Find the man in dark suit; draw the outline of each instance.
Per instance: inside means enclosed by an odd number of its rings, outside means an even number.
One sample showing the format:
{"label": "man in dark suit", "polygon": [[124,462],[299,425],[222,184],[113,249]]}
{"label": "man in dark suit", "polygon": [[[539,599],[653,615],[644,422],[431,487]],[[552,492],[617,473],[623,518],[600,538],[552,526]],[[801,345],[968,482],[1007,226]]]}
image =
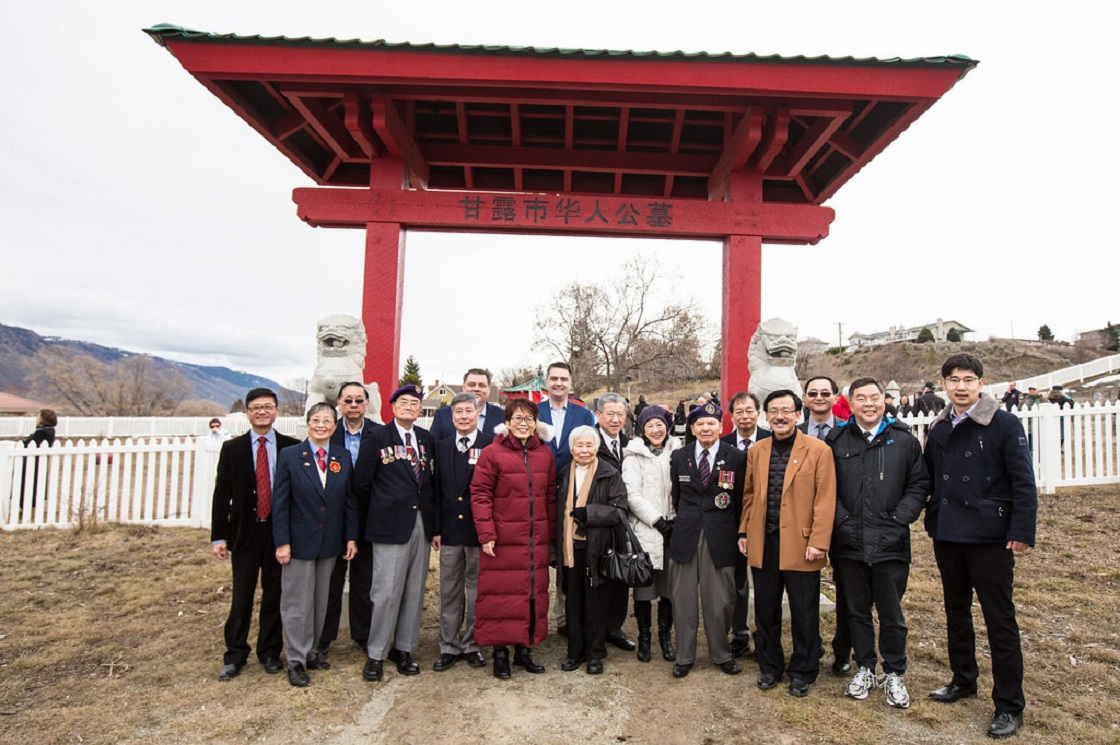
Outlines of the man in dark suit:
{"label": "man in dark suit", "polygon": [[[807,411],[803,422],[798,425],[797,429],[824,442],[829,432],[842,425],[844,420],[837,418],[833,412],[840,391],[837,382],[827,375],[810,376],[806,381],[804,406]],[[835,592],[835,611],[836,629],[831,644],[834,656],[831,668],[834,675],[844,676],[852,672],[852,646],[848,622],[847,601],[843,594],[842,583],[835,581],[835,568],[833,568]]]}
{"label": "man in dark suit", "polygon": [[[628,404],[620,394],[609,392],[602,395],[597,402],[595,416],[600,436],[600,442],[597,457],[609,463],[621,473],[625,447],[630,439],[623,430],[628,418]],[[627,616],[629,601],[629,588],[619,583],[613,583],[608,592],[609,598],[606,642],[625,651],[634,651],[637,645],[626,636],[622,628]]]}
{"label": "man in dark suit", "polygon": [[281,616],[288,645],[288,678],[292,686],[305,687],[310,683],[307,669],[329,669],[330,665],[316,652],[326,613],[333,566],[338,558],[347,561],[353,558],[357,549],[357,502],[350,488],[351,461],[349,451],[329,441],[336,428],[334,408],[329,403],[321,402],[312,405],[307,414],[308,439],[281,451],[277,461],[273,507],[273,531],[277,560],[282,567]]}
{"label": "man in dark suit", "polygon": [[254,388],[246,394],[246,411],[251,431],[224,443],[219,456],[212,505],[212,554],[220,560],[231,559],[232,573],[231,608],[224,629],[226,649],[218,680],[228,681],[237,675],[246,663],[250,650],[248,637],[258,576],[262,589],[256,654],[268,673],[275,674],[284,670],[280,659],[283,643],[280,614],[281,570],[276,558],[272,532],[271,505],[273,477],[279,451],[298,441],[273,430],[272,426],[277,416],[277,395],[267,388]]}
{"label": "man in dark suit", "polygon": [[463,392],[454,397],[449,407],[456,432],[455,436],[435,442],[434,481],[437,504],[436,515],[436,533],[432,546],[439,551],[440,582],[440,621],[439,626],[440,658],[432,667],[437,672],[448,670],[460,659],[465,659],[471,667],[481,667],[485,665],[480,646],[474,640],[475,607],[477,592],[480,547],[471,511],[470,484],[479,454],[494,439],[477,431],[477,421],[482,402],[471,393]]}
{"label": "man in dark suit", "polygon": [[360,452],[352,485],[357,495],[368,495],[369,507],[365,530],[366,539],[372,544],[373,577],[370,592],[372,611],[366,663],[362,673],[364,680],[375,681],[382,679],[384,658],[388,657],[396,662],[398,673],[413,676],[421,671],[411,655],[417,646],[430,549],[435,527],[435,501],[432,483],[433,442],[428,431],[413,424],[420,414],[423,395],[417,386],[409,384],[396,389],[390,398],[394,416],[390,422],[376,430],[367,447]]}
{"label": "man in dark suit", "polygon": [[[468,370],[463,379],[463,392],[473,393],[480,402],[482,407],[479,412],[477,428],[480,433],[492,437],[496,426],[504,422],[504,409],[488,402],[491,390],[491,374],[489,370],[481,368],[473,368]],[[456,431],[449,405],[436,411],[430,432],[433,440],[437,441],[454,436]]]}
{"label": "man in dark suit", "polygon": [[719,440],[723,411],[711,401],[693,409],[687,418],[695,440],[694,444],[674,451],[670,458],[671,496],[676,517],[669,545],[671,588],[674,624],[677,631],[677,658],[673,670],[674,677],[686,677],[694,663],[699,622],[698,597],[702,606],[710,660],[726,674],[735,675],[741,671],[733,656],[728,639],[735,599],[734,570],[742,484],[745,477],[746,457],[743,452]]}
{"label": "man in dark suit", "polygon": [[[757,426],[757,422],[761,406],[758,398],[754,393],[740,392],[733,395],[730,401],[731,419],[735,429],[720,440],[745,453],[757,441],[770,437],[772,433],[767,429]],[[750,651],[750,630],[748,621],[750,593],[748,564],[745,556],[740,553],[736,556],[735,573],[736,599],[733,613],[731,646],[733,657],[739,659]]]}
{"label": "man in dark suit", "polygon": [[[554,362],[548,366],[546,373],[547,398],[539,403],[539,421],[551,426],[554,430],[552,440],[548,443],[556,460],[556,474],[561,474],[572,459],[567,438],[577,426],[596,426],[595,416],[585,408],[569,400],[574,385],[570,366],[563,362]],[[561,588],[558,568],[553,584],[556,589],[557,604],[553,611],[555,626],[560,634],[566,634],[565,595]]]}
{"label": "man in dark suit", "polygon": [[[331,643],[337,638],[342,610],[342,597],[348,570],[350,577],[350,583],[348,607],[350,636],[357,646],[364,650],[368,640],[371,611],[369,592],[372,575],[372,554],[370,544],[363,538],[368,507],[368,494],[360,496],[358,503],[358,544],[356,557],[348,561],[341,557],[334,565],[324,623],[318,646],[318,656],[326,658]],[[330,440],[332,444],[346,449],[351,458],[351,473],[361,450],[366,445],[378,425],[366,417],[369,406],[368,392],[361,382],[348,382],[341,384],[335,405],[341,414]]]}

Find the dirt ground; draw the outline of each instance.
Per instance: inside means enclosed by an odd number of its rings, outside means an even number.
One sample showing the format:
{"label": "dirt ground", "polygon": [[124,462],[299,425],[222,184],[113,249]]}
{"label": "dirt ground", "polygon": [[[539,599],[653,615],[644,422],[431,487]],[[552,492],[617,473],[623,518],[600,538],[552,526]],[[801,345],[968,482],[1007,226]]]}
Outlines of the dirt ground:
{"label": "dirt ground", "polygon": [[[511,682],[461,663],[443,674],[429,669],[437,655],[436,573],[432,574],[418,654],[423,673],[406,679],[388,664],[385,681],[369,685],[359,677],[365,654],[344,641],[334,643],[330,671],[313,671],[309,689],[291,689],[283,675],[268,676],[254,659],[233,682],[216,681],[223,648],[221,629],[229,605],[229,567],[210,558],[205,530],[116,527],[82,531],[22,531],[0,535],[0,742],[225,742],[404,743],[443,742],[592,743],[945,743],[982,742],[991,713],[989,666],[981,656],[981,697],[948,706],[931,703],[925,694],[948,680],[939,585],[928,540],[915,529],[915,560],[905,604],[910,631],[908,684],[914,703],[909,711],[890,710],[879,691],[862,703],[843,698],[841,680],[825,670],[806,699],[793,699],[783,686],[763,694],[753,685],[758,668],[748,659],[740,676],[727,676],[706,661],[703,637],[693,673],[681,681],[671,678],[669,662],[640,663],[631,655],[613,651],[602,676],[559,672],[564,640],[551,635],[535,655],[549,667],[544,675],[530,675],[516,667]],[[1120,640],[1115,618],[1120,617],[1120,488],[1092,486],[1040,497],[1039,547],[1019,559],[1016,590],[1026,658],[1027,725],[1018,742],[1120,742]],[[822,617],[822,634],[830,639],[834,619]],[[978,607],[979,651],[987,653]]]}

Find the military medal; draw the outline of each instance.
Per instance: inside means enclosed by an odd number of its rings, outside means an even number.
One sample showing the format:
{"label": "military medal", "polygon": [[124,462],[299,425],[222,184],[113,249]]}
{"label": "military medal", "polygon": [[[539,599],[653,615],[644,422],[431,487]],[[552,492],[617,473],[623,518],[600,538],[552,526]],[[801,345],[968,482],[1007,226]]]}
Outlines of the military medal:
{"label": "military medal", "polygon": [[723,510],[728,508],[731,502],[731,498],[729,494],[725,492],[721,492],[714,498],[715,506],[719,509]]}
{"label": "military medal", "polygon": [[730,490],[734,488],[734,471],[726,471],[722,470],[718,472],[718,488]]}
{"label": "military medal", "polygon": [[481,452],[481,448],[472,448],[467,451],[468,455],[468,465],[475,465],[477,462]]}
{"label": "military medal", "polygon": [[391,463],[395,460],[394,454],[392,448],[384,448],[380,451],[381,459],[383,464],[387,465]]}

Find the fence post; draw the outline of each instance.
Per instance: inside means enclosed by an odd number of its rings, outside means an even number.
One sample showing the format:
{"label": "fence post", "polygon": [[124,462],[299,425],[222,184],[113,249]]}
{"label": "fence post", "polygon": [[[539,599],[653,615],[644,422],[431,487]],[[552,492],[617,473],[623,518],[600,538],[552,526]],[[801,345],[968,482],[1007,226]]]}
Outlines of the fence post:
{"label": "fence post", "polygon": [[12,476],[15,459],[12,455],[17,446],[17,442],[3,441],[0,445],[0,526],[6,526],[8,521],[10,507],[13,500],[13,481]]}
{"label": "fence post", "polygon": [[194,449],[194,457],[192,467],[192,491],[190,515],[190,522],[192,527],[209,527],[212,511],[212,500],[214,487],[216,479],[216,465],[220,452],[220,448],[216,448],[209,442],[208,438],[203,438],[195,442]]}

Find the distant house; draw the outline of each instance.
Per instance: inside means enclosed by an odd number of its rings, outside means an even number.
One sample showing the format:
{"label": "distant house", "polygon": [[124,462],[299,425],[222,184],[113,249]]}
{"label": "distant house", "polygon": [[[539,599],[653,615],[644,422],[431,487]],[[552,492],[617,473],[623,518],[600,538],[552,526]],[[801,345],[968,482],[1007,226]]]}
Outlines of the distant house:
{"label": "distant house", "polygon": [[1079,347],[1097,350],[1101,350],[1106,349],[1108,344],[1112,341],[1107,329],[1102,328],[1078,333],[1076,337],[1075,345]]}
{"label": "distant house", "polygon": [[858,349],[864,347],[905,342],[916,342],[920,333],[924,328],[928,328],[932,334],[935,341],[946,341],[950,331],[954,329],[961,336],[961,340],[965,340],[965,334],[973,333],[973,330],[954,320],[945,321],[939,317],[935,322],[907,328],[893,326],[885,331],[868,334],[853,333],[849,338],[848,350]]}
{"label": "distant house", "polygon": [[[526,398],[539,405],[547,396],[547,389],[544,375],[534,378],[524,383],[519,385],[501,389],[502,397],[508,400],[519,398]],[[583,401],[574,395],[570,395],[568,400],[582,406],[585,405]]]}
{"label": "distant house", "polygon": [[422,407],[422,416],[428,417],[434,415],[435,411],[444,406],[448,406],[456,394],[462,391],[462,385],[453,385],[441,384],[437,379],[432,386],[426,393],[421,405]]}
{"label": "distant house", "polygon": [[51,405],[28,399],[8,393],[0,392],[0,416],[36,416],[41,409],[50,409],[57,408]]}

